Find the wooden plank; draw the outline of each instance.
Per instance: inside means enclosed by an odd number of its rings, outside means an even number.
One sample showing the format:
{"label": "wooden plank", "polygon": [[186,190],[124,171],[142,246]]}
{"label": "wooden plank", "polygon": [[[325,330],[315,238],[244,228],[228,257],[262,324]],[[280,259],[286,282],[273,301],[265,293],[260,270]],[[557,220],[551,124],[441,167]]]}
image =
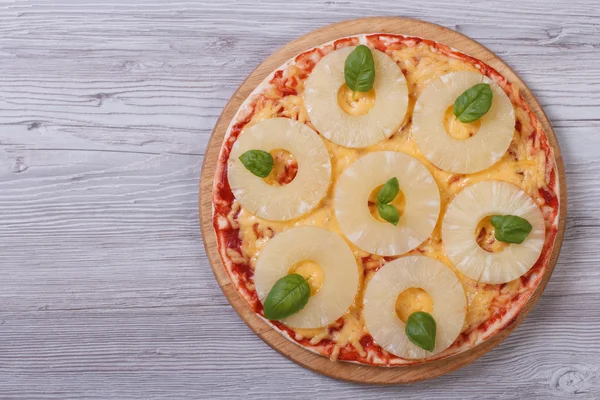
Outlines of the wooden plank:
{"label": "wooden plank", "polygon": [[[598,197],[600,105],[598,95],[599,83],[600,10],[594,0],[452,2],[447,0],[390,2],[384,0],[279,2],[274,0],[252,1],[79,1],[76,6],[65,0],[0,2],[0,301],[0,399],[78,399],[239,398],[281,399],[284,392],[294,398],[447,398],[542,399],[566,397],[600,398],[598,321],[600,273],[596,267],[600,257],[595,238],[600,234]],[[438,23],[473,37],[504,59],[531,87],[551,119],[561,145],[569,186],[569,219],[561,259],[544,294],[528,318],[501,346],[467,368],[430,382],[402,387],[369,387],[338,382],[310,372],[279,356],[248,330],[229,305],[215,283],[201,245],[197,219],[197,177],[210,131],[227,99],[257,64],[291,39],[330,23],[367,15],[404,15]]]}

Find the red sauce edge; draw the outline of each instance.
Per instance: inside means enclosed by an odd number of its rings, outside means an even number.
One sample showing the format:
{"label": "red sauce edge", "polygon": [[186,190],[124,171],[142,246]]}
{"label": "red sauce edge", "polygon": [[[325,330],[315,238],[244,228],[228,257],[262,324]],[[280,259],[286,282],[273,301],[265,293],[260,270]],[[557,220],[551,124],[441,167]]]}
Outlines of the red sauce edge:
{"label": "red sauce edge", "polygon": [[[553,152],[535,114],[521,95],[515,96],[513,92],[513,85],[494,69],[481,61],[465,54],[457,52],[445,45],[427,39],[385,34],[367,35],[367,40],[371,46],[383,52],[399,49],[403,46],[415,46],[423,42],[448,57],[462,60],[473,64],[486,76],[495,80],[516,105],[528,111],[531,124],[534,128],[530,140],[540,139],[540,150],[545,151],[548,162],[546,168],[550,175],[548,187],[539,190],[551,212],[545,216],[548,229],[542,255],[530,270],[520,278],[522,283],[530,289],[516,295],[507,303],[512,305],[516,302],[521,302],[518,310],[510,320],[505,321],[501,328],[493,334],[512,324],[517,317],[520,310],[540,282],[551,255],[557,229],[552,223],[558,213],[559,199],[554,189],[556,182],[556,174]],[[230,134],[223,145],[219,158],[217,172],[215,179],[213,196],[214,210],[213,224],[219,243],[219,250],[229,248],[243,254],[238,229],[219,229],[217,220],[219,216],[226,218],[231,211],[234,198],[227,177],[227,163],[233,144],[254,113],[256,105],[255,99],[246,118],[232,126]],[[373,365],[389,365],[390,361],[402,359],[387,352],[375,343],[371,335],[365,334],[359,341],[368,356],[375,354],[378,359],[376,363],[359,354],[357,350],[348,345],[340,348],[337,360],[353,361]],[[226,268],[233,282],[254,311],[263,316],[262,305],[257,296],[256,291],[247,286],[253,276],[253,272],[249,263],[237,264],[224,262],[232,269]],[[295,59],[296,65],[308,74],[322,57],[335,49],[358,44],[358,37],[340,39],[322,48],[315,48],[298,55]],[[470,336],[476,331],[483,332],[501,320],[513,308],[504,306],[497,309],[493,316],[474,329],[462,333],[445,353],[452,355],[452,349],[457,349],[471,340]],[[269,321],[278,329],[287,333],[291,339],[304,346],[313,348],[323,355],[330,356],[335,345],[331,339],[323,339],[317,344],[311,344],[308,338],[297,339],[294,331],[278,321]],[[295,79],[285,78],[283,70],[277,70],[270,82],[280,91],[282,97],[297,94],[292,88],[297,86]],[[521,122],[516,120],[516,129],[521,130]]]}

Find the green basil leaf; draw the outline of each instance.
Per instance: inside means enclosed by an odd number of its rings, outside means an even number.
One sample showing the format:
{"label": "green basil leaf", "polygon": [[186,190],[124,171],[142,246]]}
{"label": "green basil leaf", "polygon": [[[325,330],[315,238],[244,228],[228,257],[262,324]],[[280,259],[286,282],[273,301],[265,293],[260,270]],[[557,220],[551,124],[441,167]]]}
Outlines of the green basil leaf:
{"label": "green basil leaf", "polygon": [[419,311],[411,314],[407,320],[405,330],[407,336],[411,342],[427,351],[432,351],[435,347],[436,327],[436,323],[432,315],[426,312]]}
{"label": "green basil leaf", "polygon": [[305,307],[310,297],[310,287],[306,280],[299,274],[290,274],[283,277],[277,281],[270,291],[264,303],[264,314],[267,319],[274,320],[280,320],[296,313]]}
{"label": "green basil leaf", "polygon": [[385,183],[378,193],[377,199],[378,203],[383,204],[387,204],[391,202],[398,195],[399,191],[399,183],[397,178],[393,177]]}
{"label": "green basil leaf", "polygon": [[378,203],[378,208],[379,214],[383,219],[392,224],[396,226],[398,224],[399,220],[399,213],[397,209],[393,206],[388,204],[384,204]]}
{"label": "green basil leaf", "polygon": [[488,112],[492,104],[493,93],[489,84],[483,83],[472,86],[464,92],[454,101],[453,112],[460,122],[467,123],[476,121]]}
{"label": "green basil leaf", "polygon": [[532,230],[532,226],[526,219],[512,215],[493,215],[490,221],[495,230],[495,238],[500,241],[508,243],[512,243],[519,244],[523,243],[526,238]]}
{"label": "green basil leaf", "polygon": [[274,161],[272,156],[267,152],[260,150],[249,150],[241,155],[239,158],[243,165],[251,172],[255,175],[259,177],[264,178],[268,176],[273,169]]}
{"label": "green basil leaf", "polygon": [[375,76],[375,69],[373,57],[370,49],[364,45],[359,45],[349,54],[345,61],[344,72],[345,81],[348,87],[354,92],[368,92],[373,87]]}

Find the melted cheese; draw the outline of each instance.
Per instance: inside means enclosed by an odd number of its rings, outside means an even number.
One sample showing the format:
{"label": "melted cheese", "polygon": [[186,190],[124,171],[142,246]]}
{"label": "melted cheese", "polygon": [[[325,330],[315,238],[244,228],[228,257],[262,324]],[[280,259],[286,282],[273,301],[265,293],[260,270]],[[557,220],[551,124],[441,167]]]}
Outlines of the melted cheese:
{"label": "melted cheese", "polygon": [[[368,200],[368,206],[372,217],[377,220],[381,222],[387,222],[381,216],[378,209],[377,204],[377,200],[378,194],[381,189],[384,186],[382,185],[375,187],[371,193]],[[400,217],[403,215],[406,203],[406,199],[401,189],[400,190],[394,199],[387,204],[394,206],[398,210],[398,214]]]}
{"label": "melted cheese", "polygon": [[345,84],[340,87],[337,96],[338,104],[343,111],[349,115],[358,116],[365,115],[372,109],[375,104],[376,96],[374,89],[372,89],[367,92],[354,92]]}
{"label": "melted cheese", "polygon": [[477,120],[473,122],[468,123],[464,123],[458,120],[453,111],[453,106],[449,106],[444,115],[444,119],[443,123],[447,133],[452,137],[458,140],[464,140],[469,138],[475,135],[479,129],[481,125],[481,121]]}
{"label": "melted cheese", "polygon": [[[388,140],[365,149],[351,149],[340,147],[324,139],[332,161],[332,184],[326,197],[317,208],[300,219],[284,222],[265,221],[241,209],[237,218],[244,255],[236,255],[249,260],[253,267],[260,251],[273,234],[300,225],[313,225],[323,227],[343,235],[338,226],[332,203],[332,191],[338,178],[344,169],[358,158],[370,152],[388,150],[406,153],[417,158],[430,170],[440,189],[441,199],[441,215],[431,237],[416,249],[425,255],[442,261],[456,272],[462,282],[468,301],[468,310],[462,332],[473,329],[491,317],[493,301],[511,298],[520,288],[518,280],[507,284],[501,290],[499,285],[481,285],[460,274],[446,257],[441,242],[441,222],[447,205],[462,188],[479,181],[498,179],[516,184],[531,194],[536,193],[539,187],[545,186],[545,156],[543,152],[535,150],[534,145],[517,131],[509,149],[502,159],[487,170],[468,175],[454,174],[437,169],[420,153],[412,137],[409,122],[402,129]],[[317,344],[324,339],[333,339],[335,346],[331,358],[335,359],[341,348],[348,345],[353,346],[362,356],[365,352],[360,343],[360,339],[366,332],[362,318],[362,297],[366,283],[374,273],[384,262],[382,258],[365,252],[348,242],[358,262],[359,276],[363,276],[355,302],[344,316],[341,330],[331,326],[314,329],[295,329],[296,339],[310,338],[310,344]],[[458,71],[478,71],[473,65],[463,61],[446,57],[433,51],[425,43],[393,51],[392,56],[404,72],[409,88],[410,100],[408,114],[412,114],[415,100],[428,83],[446,73]],[[306,122],[308,118],[301,96],[305,77],[299,75],[299,69],[292,65],[284,72],[289,76],[294,76],[298,79],[297,94],[282,97],[271,90],[263,91],[264,98],[257,103],[256,111],[246,128],[259,121],[277,116],[284,116]],[[515,107],[515,117],[522,125],[523,135],[533,130],[527,112]],[[240,204],[234,203],[236,214]]]}
{"label": "melted cheese", "polygon": [[288,178],[288,169],[293,166],[297,166],[297,162],[294,156],[288,151],[284,149],[276,149],[269,152],[273,158],[273,167],[270,174],[263,179],[268,184],[277,186],[286,184],[292,181],[295,176],[295,173]]}
{"label": "melted cheese", "polygon": [[482,249],[492,253],[498,253],[502,251],[511,244],[499,241],[495,239],[495,227],[491,223],[491,215],[481,220],[478,224],[475,230],[475,235],[478,244]]}
{"label": "melted cheese", "polygon": [[325,278],[324,273],[321,267],[315,262],[311,260],[304,260],[295,264],[290,268],[289,273],[292,274],[299,274],[306,280],[310,287],[311,291],[311,296],[316,294],[322,286]]}
{"label": "melted cheese", "polygon": [[433,301],[430,295],[426,291],[421,288],[414,288],[414,287],[405,290],[398,295],[395,306],[397,315],[405,324],[409,317],[409,316],[415,312],[424,312],[431,313],[433,309]]}

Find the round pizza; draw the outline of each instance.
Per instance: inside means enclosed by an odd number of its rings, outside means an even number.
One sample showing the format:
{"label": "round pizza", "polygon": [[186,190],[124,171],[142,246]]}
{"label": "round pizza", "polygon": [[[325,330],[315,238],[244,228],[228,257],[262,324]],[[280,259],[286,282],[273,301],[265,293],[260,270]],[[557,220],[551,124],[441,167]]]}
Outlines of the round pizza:
{"label": "round pizza", "polygon": [[235,287],[251,309],[283,335],[304,348],[329,358],[376,366],[410,365],[458,354],[492,337],[515,319],[540,282],[548,266],[558,228],[559,196],[556,161],[545,131],[516,86],[484,62],[442,44],[422,38],[388,34],[368,34],[342,38],[305,51],[272,72],[243,103],[228,127],[218,160],[213,189],[213,224],[222,261]]}

